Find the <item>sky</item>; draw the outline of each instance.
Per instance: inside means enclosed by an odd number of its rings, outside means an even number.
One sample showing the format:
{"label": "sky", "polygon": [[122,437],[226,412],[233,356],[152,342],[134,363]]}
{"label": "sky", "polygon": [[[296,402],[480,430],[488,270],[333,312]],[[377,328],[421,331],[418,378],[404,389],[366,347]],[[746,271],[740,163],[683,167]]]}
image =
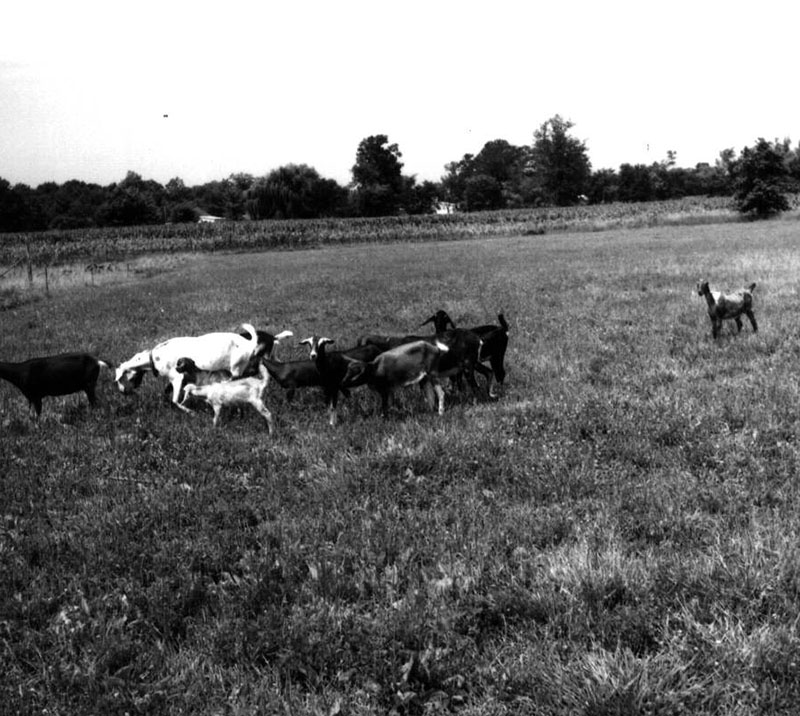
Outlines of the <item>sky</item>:
{"label": "sky", "polygon": [[325,177],[347,184],[360,140],[381,133],[402,152],[403,173],[424,180],[439,181],[447,163],[478,152],[488,140],[503,139],[517,146],[532,144],[534,131],[556,114],[574,123],[570,134],[585,142],[593,170],[660,161],[673,149],[680,167],[715,161],[722,149],[752,146],[758,138],[800,140],[795,49],[800,3],[778,0],[753,2],[613,0],[458,0],[368,0],[228,0],[224,3],[138,0],[134,3],[86,0],[4,0],[0,32],[0,179],[30,185],[74,179],[108,185],[132,171],[163,184],[176,176],[191,186],[241,173],[263,176],[284,164],[309,164]]}

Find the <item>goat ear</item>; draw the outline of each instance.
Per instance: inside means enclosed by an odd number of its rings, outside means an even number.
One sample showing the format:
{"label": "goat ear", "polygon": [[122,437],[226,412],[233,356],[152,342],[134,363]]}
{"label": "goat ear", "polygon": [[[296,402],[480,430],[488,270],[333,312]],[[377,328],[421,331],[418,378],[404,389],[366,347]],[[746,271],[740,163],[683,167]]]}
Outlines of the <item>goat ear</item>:
{"label": "goat ear", "polygon": [[313,344],[313,337],[309,337],[299,341],[298,345],[307,345],[312,346]]}
{"label": "goat ear", "polygon": [[431,323],[435,321],[436,317],[435,315],[430,317],[421,323],[420,326],[423,326],[429,323]]}

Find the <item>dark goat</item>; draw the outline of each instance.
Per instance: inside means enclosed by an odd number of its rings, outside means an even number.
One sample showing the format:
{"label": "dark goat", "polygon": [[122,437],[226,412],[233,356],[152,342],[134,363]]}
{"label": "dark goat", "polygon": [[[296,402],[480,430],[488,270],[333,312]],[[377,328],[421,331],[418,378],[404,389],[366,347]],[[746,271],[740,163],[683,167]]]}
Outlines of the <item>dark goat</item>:
{"label": "dark goat", "polygon": [[754,332],[758,331],[757,323],[752,309],[753,299],[752,294],[756,286],[755,282],[731,294],[725,294],[715,291],[711,291],[707,281],[701,281],[697,287],[698,295],[705,297],[708,309],[708,314],[712,324],[712,336],[715,340],[720,332],[723,320],[730,319],[735,321],[738,333],[742,330],[741,314],[747,315]]}
{"label": "dark goat", "polygon": [[424,321],[421,325],[433,323],[436,330],[435,336],[427,337],[428,341],[440,341],[449,348],[447,352],[441,359],[438,366],[438,376],[457,379],[463,376],[469,385],[475,397],[479,398],[480,392],[474,374],[475,370],[483,375],[489,381],[493,372],[480,363],[480,355],[482,347],[482,339],[476,334],[468,330],[455,328],[439,331],[437,324],[444,326],[453,323],[444,311],[438,311],[433,315]]}
{"label": "dark goat", "polygon": [[[493,375],[497,383],[502,387],[504,383],[506,372],[504,365],[504,360],[507,348],[509,327],[503,314],[499,312],[498,317],[499,325],[489,324],[474,327],[467,329],[480,337],[482,342],[479,360],[483,362],[489,361]],[[431,318],[437,333],[443,332],[450,325],[456,328],[446,311],[440,310]],[[492,374],[487,377],[487,389],[490,397],[497,397],[492,388]]]}
{"label": "dark goat", "polygon": [[283,362],[264,357],[260,361],[267,369],[269,374],[286,392],[287,401],[292,401],[295,391],[299,388],[322,386],[322,379],[314,361],[310,360],[303,360]]}
{"label": "dark goat", "polygon": [[112,364],[85,353],[70,353],[32,359],[18,363],[0,362],[0,377],[15,385],[25,396],[39,419],[42,408],[43,397],[66,395],[82,391],[87,395],[90,405],[94,406],[96,402],[95,388],[101,367],[112,368]]}
{"label": "dark goat", "polygon": [[431,385],[438,399],[438,414],[444,414],[444,391],[440,384],[438,371],[441,359],[448,351],[448,347],[439,341],[420,340],[402,345],[381,353],[371,361],[350,360],[342,385],[349,388],[366,384],[380,394],[382,416],[387,417],[391,392],[396,388],[413,385],[418,383]]}
{"label": "dark goat", "polygon": [[[457,380],[463,375],[476,397],[479,397],[479,390],[474,374],[476,370],[490,380],[491,371],[480,363],[479,357],[482,340],[475,334],[454,327],[450,330],[443,330],[453,323],[444,311],[439,311],[421,324],[433,323],[436,333],[428,336],[415,335],[395,336],[376,334],[364,334],[357,340],[358,345],[373,345],[385,351],[413,342],[422,340],[432,343],[439,339],[448,349],[447,355],[442,358],[439,368],[440,375],[449,376]],[[441,331],[438,326],[443,326]]]}
{"label": "dark goat", "polygon": [[319,374],[329,415],[329,422],[331,426],[335,426],[337,419],[337,406],[339,392],[347,397],[348,391],[342,385],[350,363],[354,360],[365,362],[371,361],[379,355],[382,351],[374,345],[363,345],[341,351],[327,351],[326,346],[335,342],[330,338],[313,336],[303,340],[300,344],[307,344],[310,348],[310,357],[314,362]]}

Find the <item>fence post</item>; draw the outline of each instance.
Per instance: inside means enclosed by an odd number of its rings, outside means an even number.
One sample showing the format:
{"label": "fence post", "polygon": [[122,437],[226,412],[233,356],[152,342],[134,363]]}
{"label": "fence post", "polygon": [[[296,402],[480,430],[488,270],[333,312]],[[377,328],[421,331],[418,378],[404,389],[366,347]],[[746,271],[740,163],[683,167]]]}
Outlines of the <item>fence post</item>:
{"label": "fence post", "polygon": [[27,264],[28,278],[29,288],[32,289],[33,287],[33,270],[31,250],[30,243],[30,238],[26,236],[26,248]]}

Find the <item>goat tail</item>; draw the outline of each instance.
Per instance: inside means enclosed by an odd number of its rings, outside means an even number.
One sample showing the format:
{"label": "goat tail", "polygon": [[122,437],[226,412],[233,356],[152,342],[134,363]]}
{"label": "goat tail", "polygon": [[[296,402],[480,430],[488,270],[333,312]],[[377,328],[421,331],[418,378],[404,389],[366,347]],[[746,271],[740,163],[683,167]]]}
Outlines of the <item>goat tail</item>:
{"label": "goat tail", "polygon": [[248,323],[243,323],[242,328],[247,331],[250,336],[250,342],[254,351],[258,348],[258,338],[257,333],[255,328],[252,324]]}
{"label": "goat tail", "polygon": [[503,331],[507,333],[509,332],[509,326],[505,318],[502,312],[498,314],[498,318],[499,324]]}
{"label": "goat tail", "polygon": [[747,287],[748,292],[752,293],[754,290],[756,286],[756,283],[754,282]]}

